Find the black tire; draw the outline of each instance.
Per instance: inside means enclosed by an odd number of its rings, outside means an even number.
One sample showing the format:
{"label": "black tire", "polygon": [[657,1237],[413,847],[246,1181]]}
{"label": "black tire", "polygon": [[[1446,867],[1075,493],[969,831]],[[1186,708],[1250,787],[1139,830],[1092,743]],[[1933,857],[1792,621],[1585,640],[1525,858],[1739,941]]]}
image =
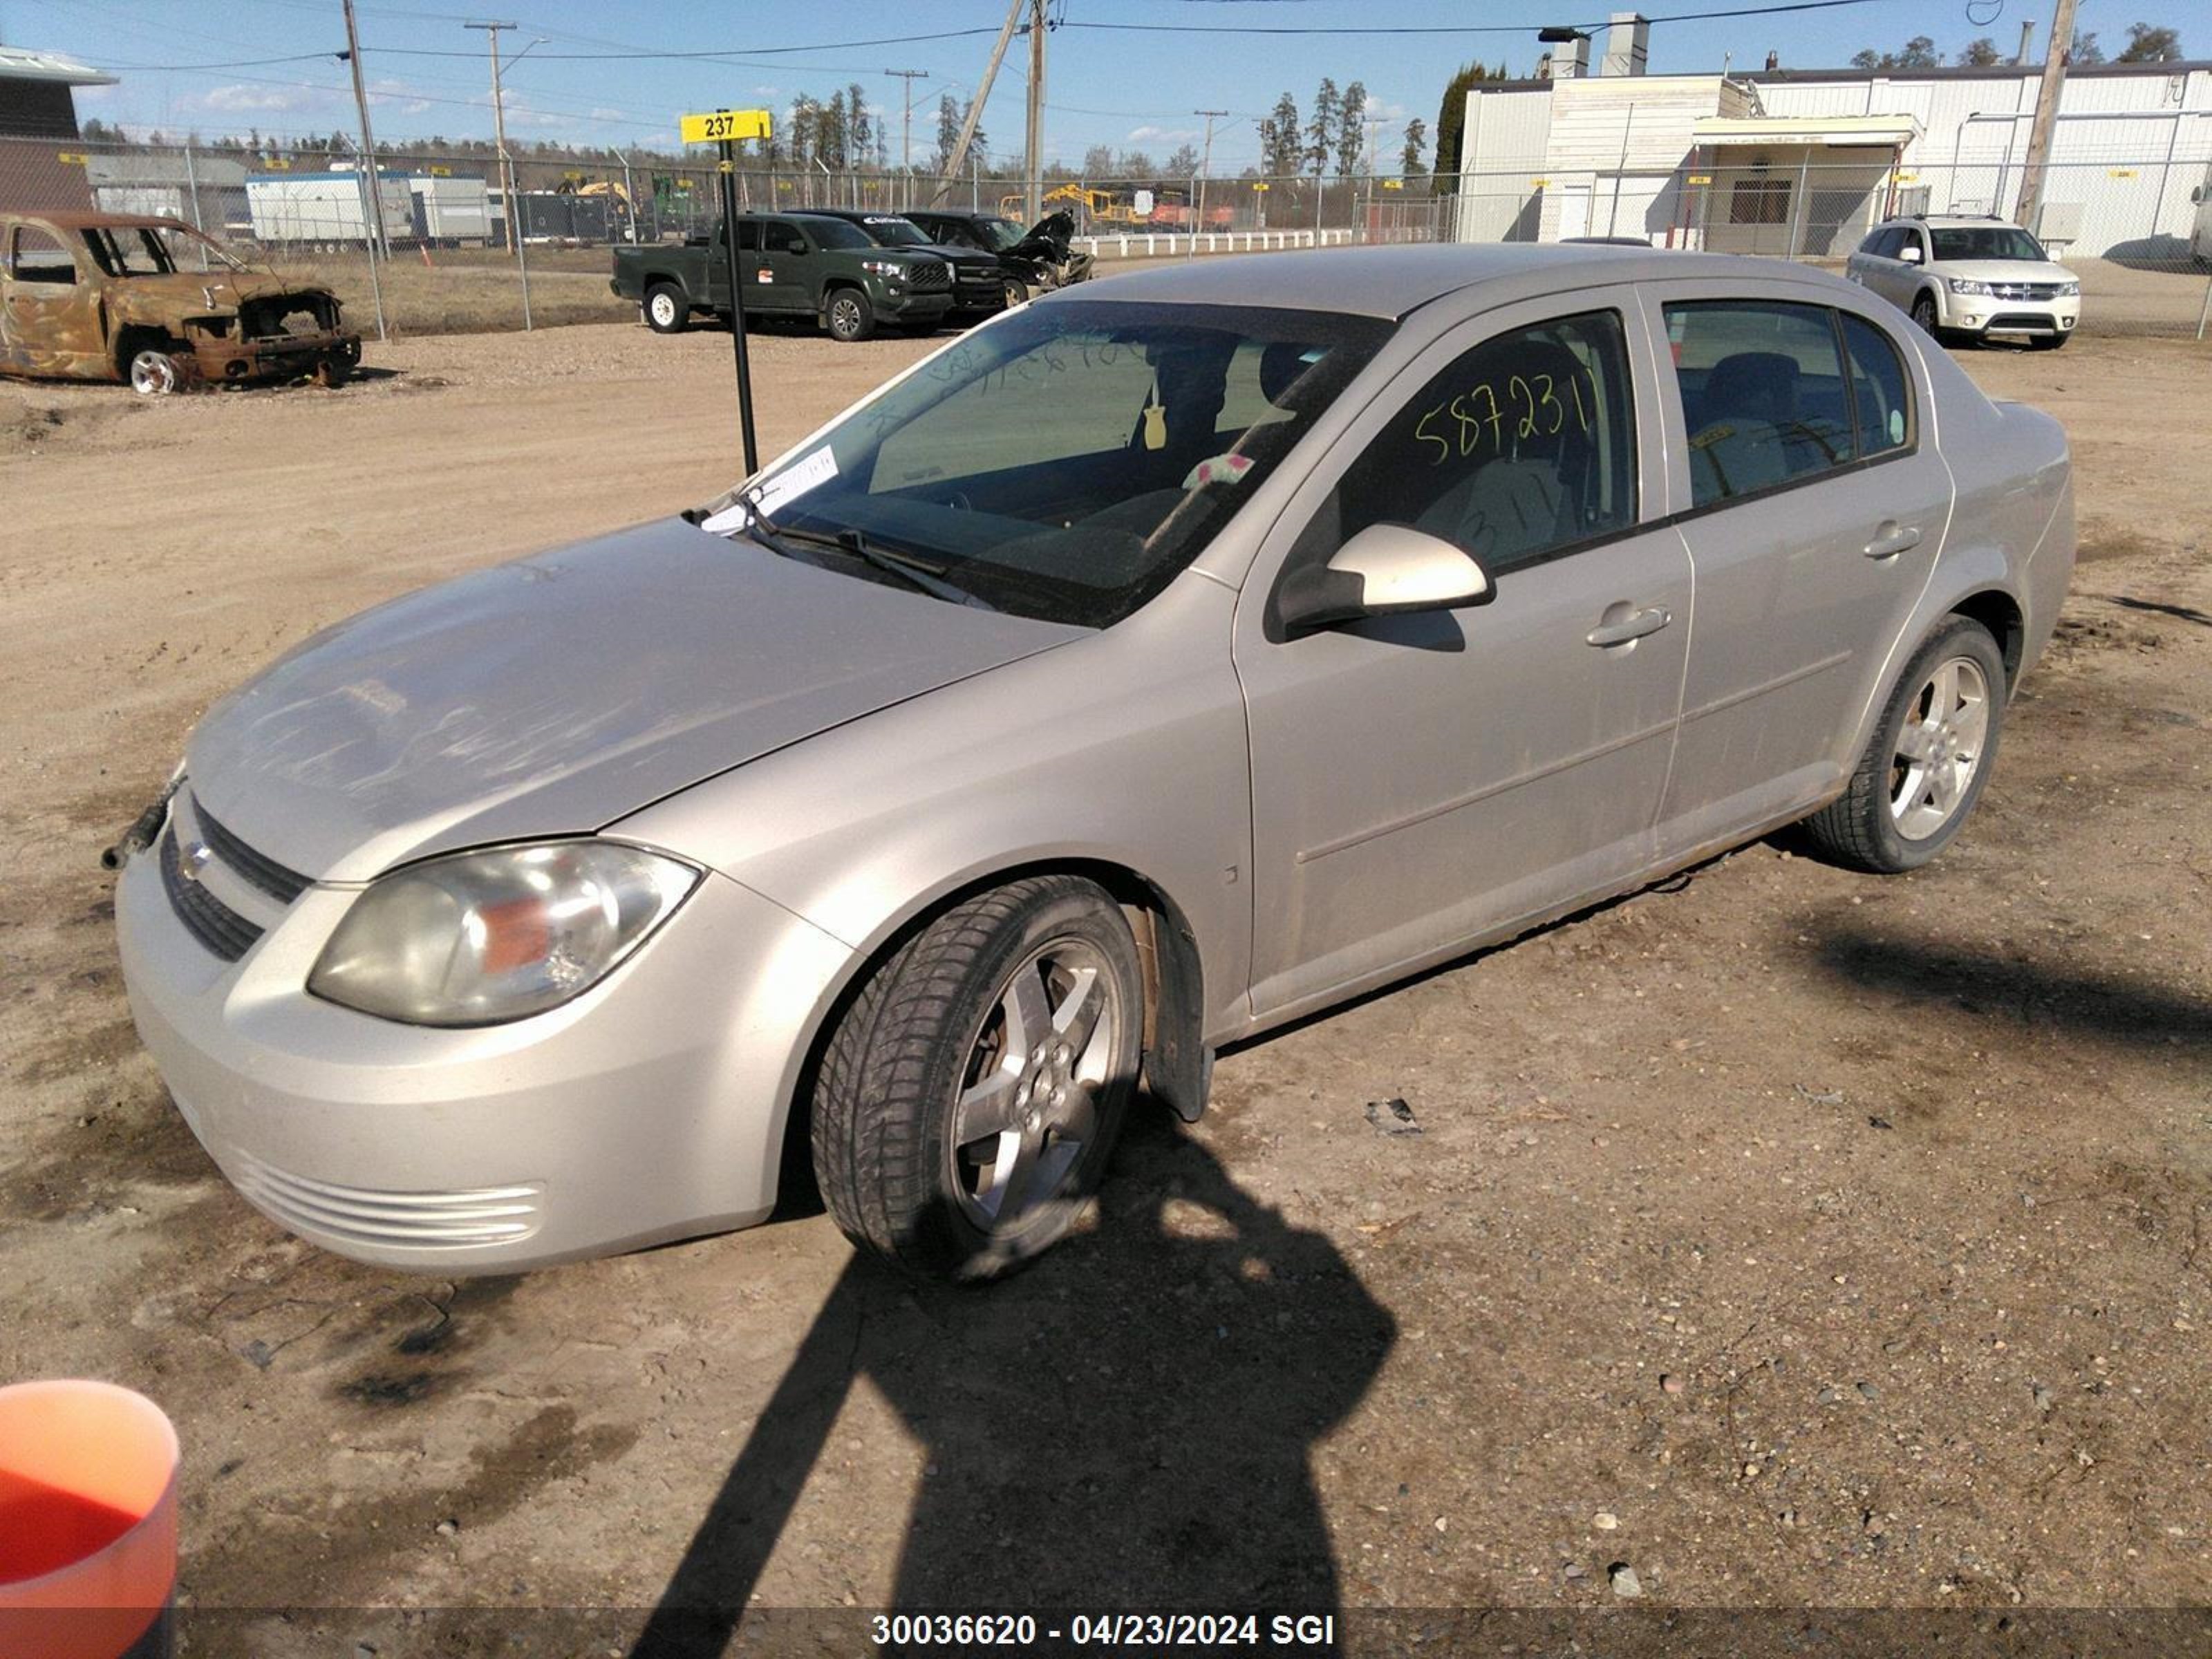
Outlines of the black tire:
{"label": "black tire", "polygon": [[856,288],[841,288],[831,290],[825,299],[823,317],[825,327],[833,337],[846,343],[863,342],[874,335],[876,325],[872,305],[866,293]]}
{"label": "black tire", "polygon": [[[1949,844],[1969,817],[1995,764],[2003,722],[2007,683],[1999,648],[1985,627],[1970,618],[1953,614],[1941,623],[1909,660],[1843,795],[1805,821],[1804,828],[1815,853],[1844,867],[1873,873],[1899,873],[1927,864]],[[1899,749],[1908,723],[1919,725],[1936,672],[1945,665],[1962,659],[1972,663],[1982,679],[1986,727],[1975,742],[1971,776],[1940,823],[1929,832],[1909,836],[1902,830],[1895,800],[1909,780]]]}
{"label": "black tire", "polygon": [[1006,308],[1012,308],[1025,303],[1030,296],[1028,286],[1018,277],[1007,276],[1004,283]]}
{"label": "black tire", "polygon": [[1941,339],[1942,335],[1936,303],[1933,295],[1924,290],[1914,299],[1910,313],[1912,321],[1931,337]]}
{"label": "black tire", "polygon": [[2070,337],[2069,332],[2061,332],[2033,336],[2029,337],[2029,343],[2033,349],[2048,351],[2057,350],[2064,346]]}
{"label": "black tire", "polygon": [[[1134,1088],[1141,1056],[1144,986],[1135,942],[1117,903],[1100,887],[1076,877],[1029,878],[975,896],[928,922],[869,975],[844,1011],[824,1050],[812,1097],[812,1153],[817,1180],[827,1206],[853,1244],[921,1277],[956,1281],[991,1278],[1032,1258],[1066,1235],[1104,1171]],[[1024,976],[1048,1017],[1085,1005],[1055,976],[1069,961],[1085,963],[1100,1012],[1071,1061],[1067,1046],[1019,1042],[1010,1006]],[[960,1103],[994,1091],[1000,1083],[1013,1123],[961,1143],[963,1131],[991,1121],[987,1108],[967,1118]],[[1042,1117],[1069,1121],[1060,1139]],[[1093,1079],[1079,1092],[1071,1065]],[[987,1214],[994,1193],[1005,1214]]]}
{"label": "black tire", "polygon": [[672,283],[657,282],[647,287],[641,303],[641,313],[647,326],[657,333],[675,334],[685,331],[690,321],[690,304],[682,289]]}

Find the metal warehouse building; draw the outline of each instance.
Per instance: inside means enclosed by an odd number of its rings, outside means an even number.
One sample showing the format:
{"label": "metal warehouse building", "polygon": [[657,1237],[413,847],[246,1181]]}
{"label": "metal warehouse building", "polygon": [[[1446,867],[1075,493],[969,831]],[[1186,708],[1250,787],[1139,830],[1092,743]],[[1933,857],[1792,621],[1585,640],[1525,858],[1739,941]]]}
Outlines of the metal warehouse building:
{"label": "metal warehouse building", "polygon": [[[1588,72],[1589,40],[1576,40],[1548,62],[1545,78],[1480,84],[1467,95],[1455,231],[1462,241],[1550,240],[1589,235],[1632,236],[1667,246],[1842,258],[1887,214],[1908,211],[2014,214],[2041,71],[2033,64],[1905,70],[1793,70],[1651,76],[1644,69],[1650,24],[1638,14],[1614,14],[1597,74]],[[2065,78],[2037,229],[2067,253],[2163,263],[2185,259],[2196,191],[2212,182],[2212,62],[2076,66]]]}

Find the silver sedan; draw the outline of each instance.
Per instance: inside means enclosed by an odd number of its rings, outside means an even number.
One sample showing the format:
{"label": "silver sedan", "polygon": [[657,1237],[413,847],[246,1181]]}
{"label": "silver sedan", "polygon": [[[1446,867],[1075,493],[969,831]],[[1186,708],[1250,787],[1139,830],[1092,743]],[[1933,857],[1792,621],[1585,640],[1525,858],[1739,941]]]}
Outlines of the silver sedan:
{"label": "silver sedan", "polygon": [[137,1026],[189,1124],[245,1197],[289,1229],[342,1254],[441,1274],[510,1270],[761,1221],[796,1152],[855,1243],[925,1274],[985,1277],[1065,1233],[1139,1095],[1195,1118],[1216,1050],[1793,823],[1828,857],[1869,872],[1912,869],[1957,836],[1991,773],[2008,697],[2049,637],[2075,556],[2068,448],[2051,419],[1987,398],[1891,307],[1836,278],[1777,263],[1613,249],[1443,246],[1206,261],[1048,295],[944,347],[706,507],[405,597],[312,639],[210,712],[165,796],[118,848],[120,944]]}

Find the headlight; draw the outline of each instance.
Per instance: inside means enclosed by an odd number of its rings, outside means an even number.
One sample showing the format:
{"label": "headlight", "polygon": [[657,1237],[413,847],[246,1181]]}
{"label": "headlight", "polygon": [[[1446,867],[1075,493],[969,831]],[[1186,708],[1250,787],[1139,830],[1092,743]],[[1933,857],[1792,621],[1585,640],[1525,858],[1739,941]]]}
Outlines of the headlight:
{"label": "headlight", "polygon": [[907,267],[901,263],[890,260],[869,258],[861,260],[862,269],[871,274],[890,279],[897,279],[908,275]]}
{"label": "headlight", "polygon": [[1961,278],[1950,277],[1945,279],[1949,289],[1954,294],[1964,295],[1986,295],[1991,292],[1989,283]]}
{"label": "headlight", "polygon": [[2061,284],[2059,289],[2060,297],[2078,297],[2081,293],[2081,283],[2077,281],[2069,281]]}
{"label": "headlight", "polygon": [[545,1011],[578,996],[622,962],[690,893],[699,872],[668,857],[613,842],[572,841],[449,856],[398,870],[372,883],[347,911],[308,979],[312,994],[361,1012],[414,1024],[471,1027],[505,1022]]}

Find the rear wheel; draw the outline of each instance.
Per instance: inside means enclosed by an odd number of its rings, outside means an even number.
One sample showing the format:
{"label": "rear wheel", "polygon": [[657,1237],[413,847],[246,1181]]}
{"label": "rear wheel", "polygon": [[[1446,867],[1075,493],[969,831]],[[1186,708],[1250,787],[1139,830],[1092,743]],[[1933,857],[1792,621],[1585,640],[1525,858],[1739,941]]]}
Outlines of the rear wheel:
{"label": "rear wheel", "polygon": [[1844,794],[1805,822],[1814,848],[1836,863],[1874,873],[1897,873],[1925,865],[1948,846],[1969,816],[1987,780],[1996,753],[2004,711],[2005,673],[1996,643],[1985,628],[1970,618],[1954,615],[1941,624],[1911,659]]}
{"label": "rear wheel", "polygon": [[130,360],[127,372],[129,382],[134,392],[143,396],[167,396],[179,391],[185,381],[185,374],[175,356],[165,347],[148,347],[137,351]]}
{"label": "rear wheel", "polygon": [[866,295],[857,289],[840,289],[830,293],[825,309],[825,321],[831,336],[843,343],[854,343],[868,339],[875,331],[875,319],[872,304]]}
{"label": "rear wheel", "polygon": [[992,1277],[1035,1255],[1066,1235],[1104,1170],[1136,1083],[1142,1035],[1142,973],[1131,930],[1112,897],[1089,880],[1055,875],[1018,881],[961,902],[917,933],[862,984],[827,1045],[812,1102],[812,1151],[818,1184],[830,1209],[852,1243],[916,1273],[952,1280]]}
{"label": "rear wheel", "polygon": [[653,284],[647,291],[642,304],[643,319],[653,331],[668,335],[684,331],[689,321],[689,305],[682,291],[672,284],[665,282]]}

